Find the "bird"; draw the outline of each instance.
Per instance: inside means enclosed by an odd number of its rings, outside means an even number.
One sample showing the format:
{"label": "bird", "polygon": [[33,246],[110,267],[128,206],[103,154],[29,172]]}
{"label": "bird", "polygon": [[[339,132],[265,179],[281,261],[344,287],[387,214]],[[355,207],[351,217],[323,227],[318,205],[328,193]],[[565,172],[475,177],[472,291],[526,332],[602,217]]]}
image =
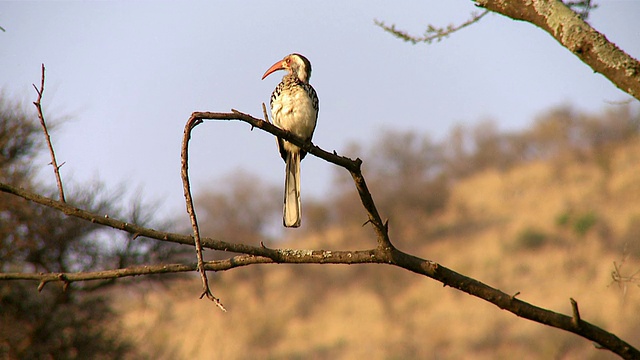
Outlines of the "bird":
{"label": "bird", "polygon": [[[270,100],[271,113],[274,125],[310,142],[316,127],[319,107],[319,101],[315,90],[309,83],[312,69],[309,61],[304,55],[293,53],[288,55],[273,65],[264,73],[262,80],[275,71],[283,70],[287,72],[272,93]],[[283,217],[283,226],[291,228],[298,228],[301,224],[300,171],[300,162],[306,155],[306,151],[287,141],[277,138],[277,142],[280,154],[286,164]]]}

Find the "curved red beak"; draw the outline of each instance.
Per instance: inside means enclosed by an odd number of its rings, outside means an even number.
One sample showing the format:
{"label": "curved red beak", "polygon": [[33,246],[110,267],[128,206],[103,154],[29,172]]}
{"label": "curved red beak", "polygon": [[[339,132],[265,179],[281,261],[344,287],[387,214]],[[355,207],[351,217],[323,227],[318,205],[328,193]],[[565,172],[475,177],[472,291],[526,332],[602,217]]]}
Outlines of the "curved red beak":
{"label": "curved red beak", "polygon": [[284,68],[283,64],[282,66],[283,61],[281,60],[280,60],[269,68],[264,74],[262,77],[262,80],[272,73],[279,70],[283,70]]}

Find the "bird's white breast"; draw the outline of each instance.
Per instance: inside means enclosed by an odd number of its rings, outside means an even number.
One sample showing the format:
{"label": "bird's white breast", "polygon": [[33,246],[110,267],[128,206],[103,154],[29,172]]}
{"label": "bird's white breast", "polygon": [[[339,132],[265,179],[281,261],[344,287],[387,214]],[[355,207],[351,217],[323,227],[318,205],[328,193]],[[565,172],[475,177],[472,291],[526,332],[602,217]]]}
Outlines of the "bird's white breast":
{"label": "bird's white breast", "polygon": [[305,89],[300,86],[294,86],[282,92],[272,101],[272,115],[275,125],[285,130],[289,131],[302,138],[307,139],[311,139],[316,125],[317,115],[317,110],[314,106],[313,101]]}

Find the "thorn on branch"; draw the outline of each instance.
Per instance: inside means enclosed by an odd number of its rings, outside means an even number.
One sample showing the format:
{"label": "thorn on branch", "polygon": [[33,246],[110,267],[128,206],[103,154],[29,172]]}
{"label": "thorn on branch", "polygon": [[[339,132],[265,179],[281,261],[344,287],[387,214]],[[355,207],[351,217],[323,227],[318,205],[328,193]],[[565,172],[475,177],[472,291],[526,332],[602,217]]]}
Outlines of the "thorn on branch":
{"label": "thorn on branch", "polygon": [[44,133],[46,142],[50,152],[51,160],[50,165],[52,165],[54,170],[54,175],[56,179],[57,185],[59,192],[60,202],[66,202],[61,178],[59,170],[62,165],[64,165],[64,161],[60,166],[57,162],[54,150],[44,117],[41,104],[42,98],[44,92],[45,78],[45,66],[46,65],[42,64],[41,83],[39,88],[34,84],[32,84],[35,90],[38,95],[37,100],[33,103],[37,110],[39,119]]}
{"label": "thorn on branch", "polygon": [[66,292],[70,284],[70,282],[68,278],[67,278],[65,274],[59,274],[58,276],[58,280],[63,282],[63,291],[65,291]]}
{"label": "thorn on branch", "polygon": [[517,299],[516,298],[517,296],[521,294],[521,293],[522,292],[518,291],[516,293],[511,296],[511,300]]}
{"label": "thorn on branch", "polygon": [[268,115],[265,103],[263,101],[262,106],[262,107],[264,119],[267,123],[271,123],[269,118]]}
{"label": "thorn on branch", "polygon": [[580,316],[577,302],[572,298],[570,298],[570,300],[572,308],[572,323],[576,328],[580,326],[580,322],[581,320]]}

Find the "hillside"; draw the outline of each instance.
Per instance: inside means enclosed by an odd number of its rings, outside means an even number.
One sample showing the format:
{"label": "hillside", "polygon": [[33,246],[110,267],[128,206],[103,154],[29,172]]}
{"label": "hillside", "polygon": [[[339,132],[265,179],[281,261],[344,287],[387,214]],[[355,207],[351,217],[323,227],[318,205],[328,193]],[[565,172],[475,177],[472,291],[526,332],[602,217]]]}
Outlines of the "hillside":
{"label": "hillside", "polygon": [[[524,320],[480,300],[423,277],[383,265],[325,266],[299,265],[263,265],[212,275],[214,293],[221,298],[230,311],[222,314],[210,302],[199,300],[200,280],[195,277],[145,292],[120,293],[114,301],[129,336],[149,357],[154,359],[335,358],[401,359],[406,358],[449,359],[471,358],[478,359],[603,359],[616,358],[580,337]],[[415,219],[415,230],[393,234],[393,216],[390,220],[395,245],[486,283],[536,305],[556,311],[570,313],[570,297],[578,301],[583,319],[609,330],[638,347],[640,343],[640,281],[612,282],[615,261],[624,277],[640,271],[640,141],[636,139],[583,160],[561,159],[532,162],[503,171],[489,169],[456,183],[444,210],[425,219]],[[374,246],[374,237],[369,227],[331,228],[282,245],[297,248],[356,249]]]}

